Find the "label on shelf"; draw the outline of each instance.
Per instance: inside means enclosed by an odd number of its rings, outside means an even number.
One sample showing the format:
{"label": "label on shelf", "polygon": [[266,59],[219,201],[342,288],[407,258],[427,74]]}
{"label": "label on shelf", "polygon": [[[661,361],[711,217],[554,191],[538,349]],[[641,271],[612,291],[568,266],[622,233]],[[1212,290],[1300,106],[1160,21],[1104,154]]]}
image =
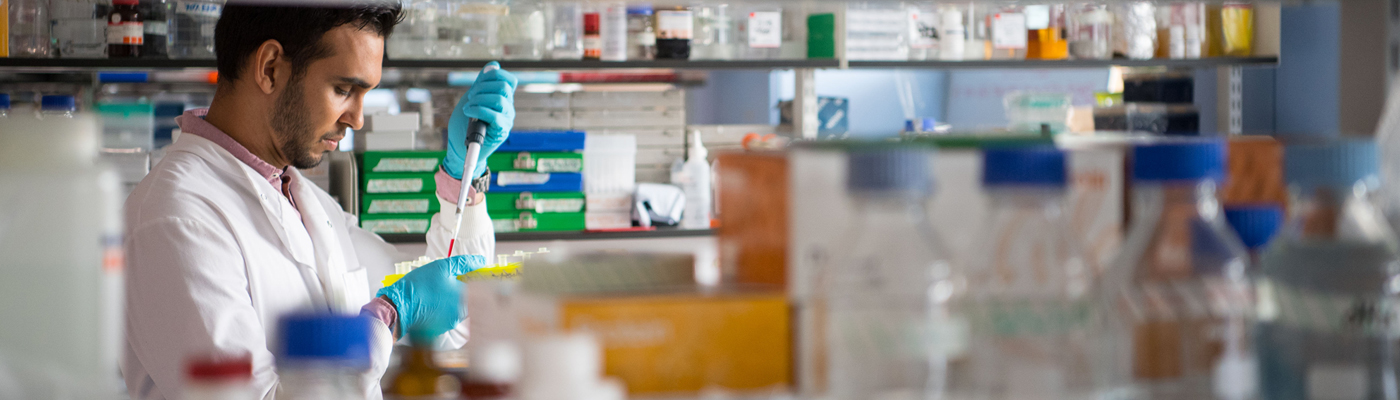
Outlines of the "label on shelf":
{"label": "label on shelf", "polygon": [[781,25],[782,21],[781,12],[773,11],[762,11],[758,12],[751,12],[748,21],[748,45],[753,48],[776,48],[780,47],[782,39]]}
{"label": "label on shelf", "polygon": [[657,24],[657,32],[656,37],[659,39],[691,39],[693,30],[693,16],[691,10],[659,10],[655,12]]}
{"label": "label on shelf", "polygon": [[997,49],[1022,49],[1027,47],[1027,28],[1025,15],[1018,13],[998,13],[991,16],[991,28],[993,47]]}

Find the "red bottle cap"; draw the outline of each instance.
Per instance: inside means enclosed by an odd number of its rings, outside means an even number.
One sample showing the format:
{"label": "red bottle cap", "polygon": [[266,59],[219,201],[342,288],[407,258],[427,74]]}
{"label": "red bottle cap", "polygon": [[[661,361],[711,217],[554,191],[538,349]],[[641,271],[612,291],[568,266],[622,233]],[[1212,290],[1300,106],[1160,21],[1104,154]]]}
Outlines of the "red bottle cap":
{"label": "red bottle cap", "polygon": [[591,33],[600,33],[600,13],[586,13],[584,16],[584,31],[586,34]]}
{"label": "red bottle cap", "polygon": [[193,358],[187,361],[186,366],[187,378],[192,381],[248,380],[252,378],[252,358],[250,354],[236,357],[223,356],[217,357],[212,356]]}
{"label": "red bottle cap", "polygon": [[116,5],[129,5],[134,6],[139,4],[139,0],[113,0],[113,4]]}

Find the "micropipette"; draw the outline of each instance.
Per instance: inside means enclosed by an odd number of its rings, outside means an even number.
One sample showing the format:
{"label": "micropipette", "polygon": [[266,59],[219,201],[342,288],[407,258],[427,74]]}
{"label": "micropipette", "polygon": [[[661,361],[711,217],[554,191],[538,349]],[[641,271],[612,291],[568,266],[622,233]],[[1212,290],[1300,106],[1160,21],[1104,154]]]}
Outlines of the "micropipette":
{"label": "micropipette", "polygon": [[[447,256],[451,258],[455,246],[455,242],[459,235],[465,208],[468,202],[468,195],[472,180],[475,176],[475,170],[482,144],[483,143],[489,123],[473,118],[468,123],[466,135],[466,152],[462,174],[462,183],[457,204],[456,219],[448,249]],[[488,65],[482,70],[483,74],[499,68],[495,65]]]}

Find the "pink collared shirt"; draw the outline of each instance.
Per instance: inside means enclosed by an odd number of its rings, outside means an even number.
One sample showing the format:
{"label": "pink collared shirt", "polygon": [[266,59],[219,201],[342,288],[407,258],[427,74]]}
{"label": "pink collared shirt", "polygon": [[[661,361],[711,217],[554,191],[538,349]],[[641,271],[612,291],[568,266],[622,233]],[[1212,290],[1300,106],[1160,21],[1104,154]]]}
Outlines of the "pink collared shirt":
{"label": "pink collared shirt", "polygon": [[[175,119],[183,134],[191,134],[211,141],[230,153],[236,158],[253,169],[286,197],[296,211],[296,202],[290,189],[291,177],[288,173],[290,167],[278,168],[253,154],[244,146],[218,128],[203,119],[208,112],[207,108],[189,110]],[[361,313],[379,319],[393,331],[397,331],[397,311],[394,305],[382,297],[376,297],[363,307]],[[453,191],[453,199],[457,197]],[[299,217],[294,219],[301,221]]]}

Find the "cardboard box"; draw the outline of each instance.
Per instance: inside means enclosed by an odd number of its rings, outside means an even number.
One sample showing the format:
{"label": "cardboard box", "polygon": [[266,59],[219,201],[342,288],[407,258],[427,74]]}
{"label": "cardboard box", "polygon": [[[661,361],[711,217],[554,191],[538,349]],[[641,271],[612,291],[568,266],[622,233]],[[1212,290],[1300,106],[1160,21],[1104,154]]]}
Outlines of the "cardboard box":
{"label": "cardboard box", "polygon": [[789,230],[789,161],[785,152],[734,152],[721,154],[716,162],[717,204],[721,205],[718,215],[721,228],[718,233],[718,241],[722,271],[735,282],[747,284],[762,284],[786,287],[787,277]]}
{"label": "cardboard box", "polygon": [[626,296],[546,297],[526,296],[521,303],[522,327],[526,333],[558,330],[587,331],[599,339],[603,347],[605,375],[623,379],[630,394],[685,394],[716,388],[732,391],[785,390],[792,384],[791,330],[788,303],[783,293],[737,293],[715,294],[682,293]]}

